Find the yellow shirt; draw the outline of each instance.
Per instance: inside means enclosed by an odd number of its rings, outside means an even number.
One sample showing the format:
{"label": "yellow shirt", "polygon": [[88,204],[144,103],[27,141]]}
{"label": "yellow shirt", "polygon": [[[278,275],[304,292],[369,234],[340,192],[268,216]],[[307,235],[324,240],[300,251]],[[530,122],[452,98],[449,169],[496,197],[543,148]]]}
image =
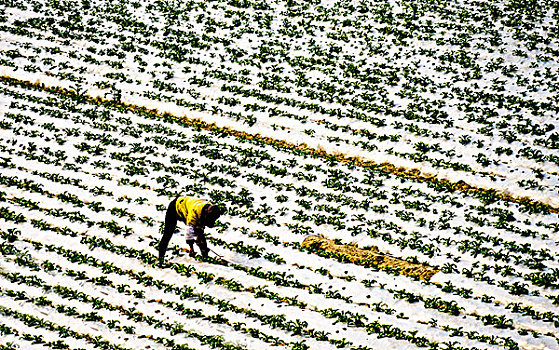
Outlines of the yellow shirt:
{"label": "yellow shirt", "polygon": [[176,210],[177,214],[180,218],[184,220],[187,225],[191,225],[197,227],[201,226],[199,223],[201,215],[202,210],[205,205],[210,203],[206,200],[192,197],[179,197],[176,202]]}

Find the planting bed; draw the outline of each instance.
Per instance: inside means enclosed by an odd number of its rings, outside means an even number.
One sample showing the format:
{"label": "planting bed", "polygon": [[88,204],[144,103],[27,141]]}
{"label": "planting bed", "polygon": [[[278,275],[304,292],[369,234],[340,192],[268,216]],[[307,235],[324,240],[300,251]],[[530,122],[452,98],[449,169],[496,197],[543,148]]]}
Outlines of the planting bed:
{"label": "planting bed", "polygon": [[[559,248],[557,43],[559,12],[556,2],[338,1],[252,1],[48,2],[15,0],[0,7],[0,281],[0,348],[148,349],[380,349],[559,349]],[[215,229],[206,230],[213,253],[207,259],[185,255],[181,223],[171,241],[164,266],[157,263],[157,246],[168,202],[181,195],[204,197],[226,208]],[[377,251],[395,264],[380,263],[303,243],[309,235],[319,235],[362,252]],[[424,266],[430,276],[407,273],[402,266]]]}

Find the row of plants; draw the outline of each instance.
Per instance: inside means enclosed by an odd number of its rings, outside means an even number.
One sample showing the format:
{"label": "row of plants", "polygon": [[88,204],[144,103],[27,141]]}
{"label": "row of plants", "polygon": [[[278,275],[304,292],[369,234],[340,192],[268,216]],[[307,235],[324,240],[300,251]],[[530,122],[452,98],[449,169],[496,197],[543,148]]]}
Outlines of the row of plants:
{"label": "row of plants", "polygon": [[[6,316],[14,318],[22,322],[28,326],[37,328],[40,327],[53,332],[59,332],[63,336],[70,336],[77,339],[84,339],[98,348],[115,349],[128,349],[117,345],[111,344],[99,337],[95,337],[89,334],[84,334],[73,331],[66,327],[58,325],[56,323],[28,314],[0,305],[0,311]],[[46,343],[41,336],[30,336],[27,340],[31,340],[37,344]]]}
{"label": "row of plants", "polygon": [[[252,200],[254,201],[249,201],[249,204],[250,202],[252,206],[255,206],[255,208],[262,207],[260,204],[263,202],[259,200]],[[326,207],[323,207],[322,210],[325,210],[327,214],[329,212],[326,210],[331,210]],[[104,194],[101,194],[101,196],[104,196]],[[302,204],[305,205],[307,204]],[[270,169],[272,169],[271,167]],[[69,186],[71,186],[70,184]],[[304,208],[303,206],[302,208]]]}
{"label": "row of plants", "polygon": [[[145,315],[134,307],[128,308],[121,305],[114,305],[80,291],[60,285],[50,285],[34,276],[27,276],[17,273],[10,273],[2,276],[14,283],[41,288],[47,292],[53,292],[68,300],[77,300],[82,303],[91,304],[94,310],[101,310],[116,311],[128,319],[128,323],[141,325],[145,323],[154,328],[162,328],[168,331],[170,335],[183,334],[188,337],[197,339],[203,344],[207,344],[213,348],[232,349],[243,348],[225,342],[221,336],[205,335],[185,328],[185,325],[177,322],[170,323],[152,316]],[[68,316],[82,319],[89,322],[96,322],[104,324],[113,331],[122,332],[126,334],[133,334],[137,337],[152,340],[165,346],[180,349],[188,349],[187,344],[177,344],[174,340],[160,336],[156,338],[152,335],[138,334],[133,325],[125,325],[121,320],[104,318],[96,311],[82,313],[74,307],[55,303],[44,296],[38,297],[30,297],[23,291],[3,290],[2,294],[43,307],[48,307],[54,311]],[[55,268],[47,264],[46,270],[51,272],[55,269],[70,277],[84,278],[89,282],[106,287],[110,286],[124,294],[136,296],[144,295],[139,291],[131,290],[125,285],[114,286],[111,282],[104,277],[98,278],[89,278],[84,274],[77,274],[72,270],[63,271],[59,268]],[[183,308],[181,315],[196,315],[196,311]],[[211,316],[204,319],[212,320]]]}
{"label": "row of plants", "polygon": [[[181,288],[172,286],[160,281],[155,281],[161,284],[153,284],[155,279],[140,272],[137,274],[131,271],[124,271],[114,268],[112,272],[130,276],[134,278],[144,285],[149,286],[157,286],[159,290],[164,288],[165,292],[171,292],[180,293],[181,298],[188,298],[197,297],[198,300],[211,305],[218,305],[219,309],[225,311],[231,311],[247,313],[250,317],[254,317],[274,328],[289,330],[296,335],[314,336],[318,341],[328,341],[334,344],[345,343],[335,339],[331,339],[322,331],[318,332],[314,330],[307,328],[308,323],[299,320],[293,321],[287,321],[283,315],[271,317],[259,314],[254,311],[239,308],[232,305],[226,301],[220,301],[211,296],[193,292],[193,288],[185,286]],[[57,253],[72,257],[73,262],[88,264],[94,266],[99,266],[101,262],[84,254],[63,249],[50,245],[43,245],[38,242],[34,242],[35,246],[46,248]],[[207,279],[203,273],[199,272],[203,277],[197,276],[207,283],[214,279]],[[219,323],[224,323],[224,318],[214,318]],[[302,345],[299,343],[293,343],[293,349]],[[231,286],[222,280],[220,285]],[[260,293],[257,297],[261,297],[268,294]],[[252,288],[261,292],[263,288]],[[19,263],[29,263],[29,260],[23,262],[16,260]],[[426,341],[422,338],[418,338],[417,341]],[[110,285],[103,282],[104,286]],[[385,332],[380,332],[381,337]],[[406,334],[399,331],[398,334]],[[283,298],[281,302],[286,302]],[[138,315],[138,311],[133,314]],[[135,296],[142,297],[140,294]],[[173,303],[176,307],[177,303]],[[237,290],[237,287],[232,288]]]}
{"label": "row of plants", "polygon": [[378,311],[378,310],[377,309],[377,311]]}
{"label": "row of plants", "polygon": [[[116,233],[122,233],[123,229],[113,221],[106,223],[101,223],[101,227],[109,228],[111,230]],[[83,205],[80,200],[76,199],[73,200],[74,205],[78,205],[79,206]],[[67,194],[62,196],[60,194],[58,197],[63,200],[69,200],[65,197],[69,196]],[[126,229],[124,233],[125,235],[130,234],[131,229]],[[446,244],[455,243],[457,242],[450,242],[450,241]],[[89,204],[90,208],[92,207],[91,203]],[[533,276],[535,277],[539,276],[537,274]],[[98,207],[97,209],[93,209],[98,212]],[[386,235],[384,235],[383,238],[386,238]],[[553,285],[548,283],[547,283],[549,285]],[[98,203],[100,202],[95,202]]]}
{"label": "row of plants", "polygon": [[[208,43],[203,46],[198,46],[194,45],[194,49],[199,49],[203,52],[207,45],[216,44],[215,35],[198,36],[194,36],[185,34],[182,34],[186,32],[182,32],[173,28],[170,28],[165,30],[169,34],[169,41],[174,40],[180,42],[186,42],[182,39],[179,38],[186,37],[191,39],[189,43],[195,42],[200,43],[207,39]],[[122,18],[122,15],[120,15],[120,11],[122,11],[122,7],[117,9],[110,6],[103,12],[99,11],[95,11],[95,15],[105,18],[110,22],[114,22],[115,18]],[[442,55],[438,58],[445,62],[450,60],[450,62],[455,62],[455,61],[463,67],[468,65],[468,60],[464,61],[461,59],[464,57],[469,57],[468,52],[463,49],[457,53],[455,58],[454,56]],[[125,38],[127,33],[124,31],[123,33],[119,33],[107,34],[111,31],[103,32],[106,37],[121,37],[124,42],[128,42],[129,40]],[[122,51],[116,54],[112,53],[110,54],[115,55],[120,58],[124,58],[129,53],[125,51]],[[224,44],[226,47],[230,45],[231,41],[227,41],[227,39],[219,38],[221,39],[217,41]],[[339,46],[333,43],[331,46],[333,53],[339,52]],[[135,30],[130,33],[136,36],[136,42],[139,39],[137,35],[144,32],[143,30],[137,31]],[[154,33],[153,29],[151,29],[145,32],[148,38],[152,38]],[[168,49],[176,50],[176,46],[167,46],[158,44],[157,46]],[[208,28],[214,26],[218,23],[223,23],[219,20],[212,20]],[[312,46],[309,52],[318,54],[323,55],[323,50],[312,50]],[[278,50],[267,50],[268,60],[270,55],[274,55]],[[221,8],[222,4],[213,4],[209,7],[213,9]],[[234,16],[238,15],[244,18],[240,11],[234,11],[230,13]],[[143,29],[152,27],[148,24],[144,23],[138,27]],[[116,45],[119,47],[114,50],[119,52],[124,47],[128,47],[128,45]],[[82,26],[72,27],[76,32],[80,30],[85,30]],[[149,45],[150,39],[144,40],[139,40],[142,44]],[[368,74],[358,75],[352,74],[350,76],[356,76],[360,78],[363,76],[371,76],[370,72]],[[95,52],[100,51],[107,51],[105,50],[98,50],[94,48],[96,47],[91,47],[91,51]],[[426,79],[418,79],[417,84],[422,84]],[[336,79],[336,75],[332,74],[328,78],[334,80]],[[138,47],[139,52],[147,50],[143,47]],[[157,9],[154,8],[144,9],[149,12]],[[333,84],[329,83],[324,83],[323,86],[327,87]],[[449,15],[448,11],[446,8],[443,12],[447,16]],[[262,58],[254,55],[254,59],[261,60]],[[388,31],[389,35],[392,35],[397,32]],[[333,35],[332,33],[331,38],[338,38],[338,35]],[[107,16],[107,13],[114,13],[114,16]],[[142,23],[142,21],[132,21],[132,23]],[[213,17],[211,15],[208,17],[204,16],[208,20]],[[93,11],[94,9],[87,8],[86,11]],[[234,50],[231,50],[233,55],[237,54]],[[231,4],[228,4],[224,7],[227,8],[231,6]],[[326,20],[329,21],[332,19],[326,16]],[[56,26],[58,22],[52,23],[50,24]],[[424,49],[423,54],[431,51],[425,50]],[[355,66],[348,65],[348,69],[351,66],[353,70]],[[418,20],[418,17],[413,17],[413,20]],[[170,67],[173,67],[172,63],[167,65]],[[436,26],[437,22],[430,23]],[[150,61],[148,60],[140,60],[143,62]],[[311,17],[313,17],[317,14],[311,14]],[[259,23],[253,23],[260,25],[260,21],[256,21]],[[245,59],[243,62],[251,62]],[[404,88],[406,84],[402,84],[402,88]],[[435,7],[437,10],[443,10],[439,8]],[[127,15],[129,16],[132,14],[127,12]],[[321,84],[316,84],[316,86],[321,86]],[[376,8],[377,5],[371,5]],[[311,21],[308,24],[312,26]],[[23,25],[23,23],[18,23],[19,25]],[[165,12],[163,12],[163,16],[165,16]],[[396,23],[392,22],[391,24],[393,25]],[[374,73],[374,69],[370,70]],[[403,73],[407,73],[405,69]],[[203,9],[208,10],[208,7]],[[383,22],[386,19],[382,18]],[[471,27],[464,27],[468,29]],[[254,18],[260,18],[259,16]],[[246,19],[250,21],[250,18]],[[402,20],[399,17],[398,20]],[[350,28],[346,28],[347,31]],[[288,49],[283,51],[289,51]],[[266,76],[270,76],[268,73]],[[329,88],[326,88],[328,92]],[[199,19],[202,21],[204,19]],[[106,54],[107,52],[102,53]],[[309,10],[308,8],[305,10]],[[203,29],[207,29],[206,27]],[[294,62],[297,60],[293,60]],[[457,26],[461,27],[460,25]]]}
{"label": "row of plants", "polygon": [[[208,275],[204,274],[203,273],[203,278],[206,283],[214,278],[210,277],[210,279],[208,279]],[[377,311],[381,311],[378,309],[378,305],[377,307]],[[259,293],[263,292],[260,289]],[[124,251],[118,251],[121,253]],[[330,292],[330,294],[331,294],[333,295],[334,294]],[[235,288],[238,288],[238,284],[237,287]],[[108,243],[107,240],[106,243]],[[276,298],[277,300],[277,295]],[[133,253],[132,255],[134,255]],[[328,296],[328,293],[327,294]]]}
{"label": "row of plants", "polygon": [[[302,251],[310,252],[310,249],[304,249],[296,242],[293,243],[283,242],[276,236],[264,231],[251,231],[246,227],[239,227],[234,230],[250,237],[260,239],[277,246],[281,244],[284,247],[293,247]],[[530,315],[532,318],[541,320],[545,319],[549,322],[557,322],[559,316],[549,311],[545,312],[535,311],[531,306],[521,305],[517,303],[508,303],[506,308],[519,312],[525,315]],[[442,291],[468,298],[472,298],[472,290],[453,287],[448,281]],[[485,293],[483,296],[474,296],[475,299],[480,299],[484,302],[488,302],[495,301],[493,297],[489,298]],[[323,275],[332,276],[326,269],[320,268],[313,271]],[[444,272],[454,272],[453,267],[449,264],[442,267]],[[376,281],[372,280],[363,280],[362,282],[367,286],[374,285]],[[355,277],[350,275],[338,277],[347,280],[355,280]],[[548,295],[555,305],[558,301],[556,296]],[[422,281],[422,283],[428,283],[440,289],[440,285],[426,281]],[[485,265],[481,267],[486,270],[492,267]],[[474,263],[473,267],[479,267],[480,263]],[[392,273],[398,273],[397,270],[386,271]],[[391,293],[396,290],[388,289]],[[296,264],[300,269],[304,267]],[[313,270],[310,266],[305,268]],[[497,300],[496,305],[501,304]],[[336,255],[332,257],[336,260]],[[513,286],[519,285],[517,282]],[[437,298],[430,298],[434,300]]]}
{"label": "row of plants", "polygon": [[2,323],[0,326],[0,334],[4,336],[8,339],[18,337],[17,343],[14,341],[9,341],[4,344],[0,344],[0,349],[5,350],[14,350],[18,348],[21,344],[25,344],[30,347],[33,344],[40,344],[49,348],[56,349],[66,349],[70,347],[62,340],[50,341],[46,341],[42,335],[38,334],[33,334],[24,332],[12,327]]}
{"label": "row of plants", "polygon": [[[544,211],[545,209],[545,207],[539,206],[537,206],[537,209],[535,205],[533,208],[530,206],[530,210],[538,210],[538,211],[543,209]],[[482,193],[485,197],[485,194],[491,194],[488,192],[480,192],[481,195]]]}
{"label": "row of plants", "polygon": [[[224,343],[223,337],[203,335],[186,329],[184,324],[166,322],[153,317],[144,315],[135,308],[128,308],[118,305],[109,304],[98,298],[92,297],[60,285],[50,286],[33,276],[25,276],[13,273],[4,276],[12,281],[40,287],[48,291],[54,292],[67,299],[76,299],[86,303],[91,303],[94,309],[101,310],[115,310],[130,319],[135,323],[144,322],[156,328],[165,328],[173,335],[183,333],[213,347],[224,348],[236,348],[233,344]],[[65,256],[75,263],[86,264],[100,268],[106,273],[115,273],[130,277],[138,283],[146,287],[155,287],[166,292],[173,292],[182,299],[191,299],[196,297],[199,302],[207,302],[212,300],[211,296],[195,293],[192,287],[186,286],[180,287],[168,284],[160,280],[156,280],[142,272],[123,271],[110,263],[100,261],[74,251],[65,250],[51,245],[45,246],[39,242],[30,241],[38,249],[46,248],[51,251]],[[265,336],[263,332],[255,328],[244,327],[243,323],[228,321],[222,314],[218,314],[205,316],[200,309],[192,309],[179,302],[148,299],[148,303],[158,303],[176,311],[181,315],[190,318],[202,318],[216,324],[227,324],[237,331],[241,331],[251,336],[277,345],[286,343],[278,338]],[[141,288],[133,291],[128,284],[116,284],[104,277],[98,278],[90,278],[81,271],[77,271],[62,268],[46,261],[39,265],[28,260],[15,260],[19,265],[27,265],[34,270],[39,269],[49,272],[55,271],[80,281],[84,280],[94,284],[112,288],[119,293],[132,296],[137,299],[145,299],[145,291]],[[98,320],[119,331],[124,330],[133,331],[134,327],[121,326],[121,322],[117,320],[103,320]],[[182,348],[171,340],[160,337],[156,338],[148,335],[140,338],[147,338],[172,347]],[[210,303],[210,305],[217,305],[221,311],[231,310],[227,302]],[[12,251],[12,255],[18,252]]]}

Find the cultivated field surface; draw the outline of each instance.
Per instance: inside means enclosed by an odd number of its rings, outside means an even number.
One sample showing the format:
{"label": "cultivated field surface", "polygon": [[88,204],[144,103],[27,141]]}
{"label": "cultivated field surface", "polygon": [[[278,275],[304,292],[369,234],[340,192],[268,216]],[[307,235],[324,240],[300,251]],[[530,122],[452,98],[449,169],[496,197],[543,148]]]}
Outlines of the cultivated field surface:
{"label": "cultivated field surface", "polygon": [[[1,0],[0,9],[0,349],[356,349],[469,349],[559,349],[559,2],[543,0],[463,1],[424,0],[332,1],[227,0],[201,1],[71,1]],[[159,264],[157,248],[168,203],[178,196],[198,196],[226,208],[214,229],[206,229],[211,250],[209,258],[187,256],[182,223],[171,240],[164,264]]]}

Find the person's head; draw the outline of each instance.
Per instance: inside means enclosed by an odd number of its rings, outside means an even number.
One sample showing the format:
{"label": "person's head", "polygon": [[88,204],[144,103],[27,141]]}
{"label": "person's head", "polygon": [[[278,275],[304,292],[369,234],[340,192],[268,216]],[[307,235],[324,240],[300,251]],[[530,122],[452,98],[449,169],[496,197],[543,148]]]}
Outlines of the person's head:
{"label": "person's head", "polygon": [[202,211],[202,221],[205,227],[213,228],[215,225],[216,220],[219,218],[222,213],[222,211],[220,207],[216,205],[209,204],[205,205]]}

